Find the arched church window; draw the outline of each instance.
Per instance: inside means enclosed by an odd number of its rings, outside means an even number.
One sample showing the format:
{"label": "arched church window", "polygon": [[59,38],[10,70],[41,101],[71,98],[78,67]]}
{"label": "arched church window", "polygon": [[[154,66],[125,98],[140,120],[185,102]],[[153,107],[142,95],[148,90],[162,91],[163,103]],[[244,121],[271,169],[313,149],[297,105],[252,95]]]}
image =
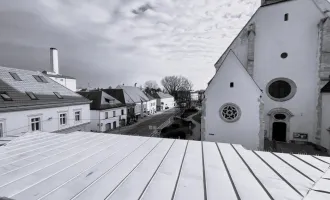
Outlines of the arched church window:
{"label": "arched church window", "polygon": [[219,112],[221,119],[227,122],[233,122],[238,121],[241,115],[241,111],[239,107],[235,104],[231,103],[226,103],[221,107]]}
{"label": "arched church window", "polygon": [[296,86],[294,82],[292,80],[284,78],[276,78],[278,79],[274,79],[268,83],[267,88],[267,95],[272,99],[276,101],[285,101],[290,99],[295,95],[296,91]]}

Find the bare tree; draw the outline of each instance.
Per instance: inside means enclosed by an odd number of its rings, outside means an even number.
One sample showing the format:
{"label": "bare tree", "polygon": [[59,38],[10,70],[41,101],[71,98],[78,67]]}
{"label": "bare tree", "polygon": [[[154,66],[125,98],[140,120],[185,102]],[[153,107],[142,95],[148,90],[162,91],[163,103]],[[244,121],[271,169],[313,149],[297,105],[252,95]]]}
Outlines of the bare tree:
{"label": "bare tree", "polygon": [[185,77],[181,76],[167,76],[163,78],[161,82],[163,86],[168,93],[172,95],[176,95],[177,91],[188,91],[192,90],[193,86],[192,82]]}
{"label": "bare tree", "polygon": [[154,89],[158,89],[159,87],[156,81],[152,80],[148,80],[150,81],[146,81],[144,85],[145,88]]}

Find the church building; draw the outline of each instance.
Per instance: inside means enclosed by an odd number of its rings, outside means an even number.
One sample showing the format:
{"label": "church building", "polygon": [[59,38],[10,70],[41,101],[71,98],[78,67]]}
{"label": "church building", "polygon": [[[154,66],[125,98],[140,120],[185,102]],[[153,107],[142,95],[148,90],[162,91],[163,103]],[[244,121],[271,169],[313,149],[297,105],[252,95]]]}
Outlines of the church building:
{"label": "church building", "polygon": [[261,5],[224,53],[215,64],[216,74],[209,83],[203,104],[202,123],[202,139],[208,141],[227,142],[240,144],[249,149],[263,149],[263,137],[282,142],[298,141],[303,142],[310,142],[321,146],[329,150],[330,146],[330,46],[330,3],[326,0],[262,0]]}

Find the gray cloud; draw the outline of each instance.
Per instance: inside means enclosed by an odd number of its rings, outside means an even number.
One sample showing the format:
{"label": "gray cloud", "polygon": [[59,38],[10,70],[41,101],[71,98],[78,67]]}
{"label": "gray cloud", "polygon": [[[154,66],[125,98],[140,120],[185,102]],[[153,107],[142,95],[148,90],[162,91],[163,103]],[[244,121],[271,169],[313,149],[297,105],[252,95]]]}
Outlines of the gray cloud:
{"label": "gray cloud", "polygon": [[186,76],[192,80],[197,89],[205,87],[214,72],[213,64],[226,48],[259,5],[259,0],[222,0],[183,0],[179,1],[167,0],[96,0],[92,1],[86,0],[38,0],[31,2],[15,0],[0,0],[0,65],[37,70],[50,69],[48,47],[55,47],[59,49],[61,73],[74,76],[78,79],[78,84],[86,87],[88,83],[94,87],[106,87],[110,85],[115,86],[122,83],[131,84],[137,82],[142,85],[146,80],[153,79],[160,80],[164,75],[179,74]]}

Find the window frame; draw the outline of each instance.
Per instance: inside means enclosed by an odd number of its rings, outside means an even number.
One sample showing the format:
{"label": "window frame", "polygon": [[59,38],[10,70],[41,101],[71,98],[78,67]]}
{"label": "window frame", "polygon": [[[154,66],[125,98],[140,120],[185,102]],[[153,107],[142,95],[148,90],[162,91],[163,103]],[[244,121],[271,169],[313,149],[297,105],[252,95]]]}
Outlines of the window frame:
{"label": "window frame", "polygon": [[[12,97],[6,92],[0,92],[0,94],[1,98],[5,101],[13,101]],[[9,98],[4,97],[3,95],[7,95]]]}
{"label": "window frame", "polygon": [[5,137],[6,129],[6,119],[0,119],[0,124],[2,124],[2,130],[1,128],[2,132],[2,134],[0,131],[0,138],[3,137]]}
{"label": "window frame", "polygon": [[[270,80],[266,86],[266,93],[269,98],[275,101],[282,102],[287,101],[293,98],[295,95],[297,91],[297,87],[294,81],[288,78],[281,77],[279,78],[272,79],[271,82]],[[285,97],[281,98],[277,98],[272,96],[269,92],[269,88],[275,81],[282,81],[286,82],[290,85],[291,89],[290,94]]]}
{"label": "window frame", "polygon": [[[60,112],[58,113],[59,121],[59,126],[63,126],[61,127],[66,126],[68,125],[68,112]],[[65,119],[64,121],[66,122],[64,123],[62,123],[62,119]],[[65,115],[65,117],[61,117],[61,115]]]}
{"label": "window frame", "polygon": [[[31,117],[30,120],[30,131],[33,132],[41,131],[41,117],[37,116],[33,117]],[[33,121],[31,120],[35,120],[38,119],[38,121]],[[38,124],[38,130],[36,126],[36,125]]]}
{"label": "window frame", "polygon": [[22,80],[18,75],[16,72],[9,72],[9,73],[12,77],[14,80],[18,81],[22,81]]}
{"label": "window frame", "polygon": [[[74,118],[74,122],[77,123],[81,122],[82,120],[82,110],[80,109],[78,110],[73,110]],[[76,116],[77,118],[77,113],[79,113],[79,120],[77,120]]]}
{"label": "window frame", "polygon": [[113,117],[116,117],[116,111],[114,109],[113,113]]}
{"label": "window frame", "polygon": [[[32,100],[39,100],[37,96],[32,92],[26,92],[27,96]],[[36,98],[34,98],[31,96],[32,95]]]}
{"label": "window frame", "polygon": [[55,96],[59,99],[63,99],[63,96],[58,92],[53,92]]}
{"label": "window frame", "polygon": [[290,14],[286,13],[284,15],[284,21],[289,21],[289,15]]}
{"label": "window frame", "polygon": [[125,114],[124,109],[121,109],[121,115],[124,115]]}
{"label": "window frame", "polygon": [[105,119],[109,119],[109,114],[106,110],[105,115]]}

